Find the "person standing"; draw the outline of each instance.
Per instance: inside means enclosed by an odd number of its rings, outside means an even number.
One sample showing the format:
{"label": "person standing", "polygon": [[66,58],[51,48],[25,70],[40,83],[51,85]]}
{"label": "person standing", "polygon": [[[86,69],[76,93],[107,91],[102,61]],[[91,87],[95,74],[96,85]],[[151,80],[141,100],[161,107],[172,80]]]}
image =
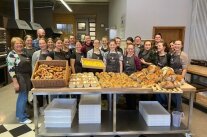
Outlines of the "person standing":
{"label": "person standing", "polygon": [[123,57],[122,53],[121,53],[117,51],[116,50],[116,44],[115,40],[111,40],[109,43],[109,51],[104,54],[104,62],[106,66],[106,70],[104,71],[109,72],[122,73],[123,69],[123,65],[122,60],[123,62]]}
{"label": "person standing", "polygon": [[157,45],[160,41],[164,41],[162,40],[162,36],[161,33],[156,33],[154,37],[155,42],[154,43],[152,48],[155,53],[157,50]]}
{"label": "person standing", "polygon": [[85,58],[85,54],[83,52],[82,54],[81,48],[82,50],[82,45],[78,40],[76,43],[76,48],[74,52],[73,52],[71,56],[70,61],[72,72],[73,73],[80,73],[84,72],[84,68],[82,68],[81,58]]}
{"label": "person standing", "polygon": [[145,47],[141,44],[142,40],[141,42],[141,37],[140,36],[136,36],[134,39],[135,49],[135,56],[138,56],[140,51]]}
{"label": "person standing", "polygon": [[45,30],[43,29],[38,29],[37,32],[37,38],[34,40],[33,41],[32,45],[35,49],[36,51],[39,50],[40,50],[39,44],[39,40],[40,38],[44,38],[45,36]]}
{"label": "person standing", "polygon": [[75,47],[76,40],[74,35],[70,35],[69,38],[69,47],[67,47],[71,50],[69,51],[74,51],[74,50],[76,46]]}
{"label": "person standing", "polygon": [[31,65],[31,61],[29,57],[25,54],[24,54],[22,50],[23,48],[23,41],[21,38],[17,37],[13,37],[11,40],[11,45],[12,51],[10,51],[7,57],[8,70],[13,82],[14,90],[15,88],[16,93],[18,93],[18,96],[16,104],[16,117],[19,121],[19,123],[24,124],[28,124],[32,122],[29,118],[28,120],[28,115],[26,112],[26,105],[28,98],[28,93],[31,89],[31,84],[30,75],[32,70]]}
{"label": "person standing", "polygon": [[154,54],[151,48],[152,48],[152,46],[150,41],[145,41],[144,44],[144,49],[140,51],[139,56],[139,57],[141,61],[142,68],[147,68],[148,66],[153,64],[154,60],[155,59]]}
{"label": "person standing", "polygon": [[24,46],[23,51],[30,59],[31,60],[32,60],[32,56],[35,51],[35,50],[32,46],[32,36],[28,35],[27,34],[24,38],[25,48]]}
{"label": "person standing", "polygon": [[47,44],[48,50],[49,52],[53,51],[54,47],[54,43],[52,38],[48,38],[47,40]]}
{"label": "person standing", "polygon": [[51,52],[49,52],[49,56],[45,59],[48,60],[66,60],[65,55],[65,53],[61,50],[63,49],[63,45],[62,40],[58,37],[54,40],[55,46],[55,47],[53,51]]}
{"label": "person standing", "polygon": [[118,52],[122,53],[123,56],[123,49],[119,46],[121,46],[121,38],[120,37],[116,37],[115,39],[116,45],[117,46],[116,49]]}
{"label": "person standing", "polygon": [[[187,54],[186,53],[182,51],[183,47],[183,42],[180,40],[176,40],[174,44],[174,52],[171,56],[170,61],[170,67],[173,68],[175,73],[183,76],[183,78],[184,78],[187,72],[188,58]],[[181,105],[182,103],[182,99],[181,94],[173,94],[172,96],[172,100],[175,105],[175,109],[178,111],[182,111],[182,107]]]}
{"label": "person standing", "polygon": [[[128,55],[124,56],[123,65],[123,70],[125,71],[122,71],[128,75],[130,75],[135,72],[141,70],[141,63],[139,57],[136,56],[134,50],[135,52],[134,46],[133,44],[129,44],[128,46],[127,44],[127,54]],[[132,110],[132,109],[136,109],[136,104],[137,96],[133,94],[125,94],[126,99],[127,109]]]}
{"label": "person standing", "polygon": [[70,57],[72,52],[70,51],[73,50],[75,49],[73,48],[74,49],[71,48],[70,50],[69,45],[70,44],[69,41],[68,37],[65,37],[63,40],[63,47],[62,51],[63,51],[65,55],[65,59],[68,60],[69,66],[70,64]]}
{"label": "person standing", "polygon": [[106,37],[102,37],[101,43],[101,47],[100,48],[103,52],[107,52],[109,50],[108,43],[108,38]]}
{"label": "person standing", "polygon": [[81,51],[84,55],[85,56],[87,56],[87,52],[92,49],[93,49],[93,42],[92,44],[90,35],[86,35],[84,39],[84,41]]}
{"label": "person standing", "polygon": [[[166,51],[165,53],[167,46],[167,44],[162,41],[160,42],[158,42],[157,45],[157,52],[155,58],[156,56],[155,63],[153,63],[161,68],[166,67],[164,66],[169,66],[170,60],[170,53],[169,55]],[[167,95],[163,93],[164,94],[155,94],[155,97],[158,102],[164,107],[166,108],[167,106]]]}
{"label": "person standing", "polygon": [[[93,45],[95,47],[87,52],[87,58],[94,59],[103,60],[104,53],[101,49],[100,51],[100,44],[99,40],[95,39]],[[101,72],[104,70],[98,69],[88,69],[89,72],[95,72],[93,73],[97,72]]]}

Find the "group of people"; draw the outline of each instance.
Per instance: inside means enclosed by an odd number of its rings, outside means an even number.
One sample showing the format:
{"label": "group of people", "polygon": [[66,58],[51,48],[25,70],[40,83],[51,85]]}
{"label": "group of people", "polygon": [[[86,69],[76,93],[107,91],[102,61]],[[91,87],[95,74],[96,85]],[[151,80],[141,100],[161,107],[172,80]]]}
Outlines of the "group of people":
{"label": "group of people", "polygon": [[[161,34],[155,34],[155,44],[150,41],[145,41],[143,46],[142,41],[140,36],[136,36],[134,39],[131,37],[127,38],[126,43],[126,47],[122,49],[121,46],[121,39],[118,37],[109,41],[107,37],[102,37],[102,40],[95,39],[92,43],[91,37],[88,35],[85,36],[84,42],[76,41],[75,36],[71,35],[62,39],[58,37],[54,39],[50,38],[46,39],[45,36],[45,31],[42,29],[37,30],[37,39],[33,40],[29,34],[25,36],[24,40],[18,37],[13,37],[11,40],[11,47],[12,51],[8,55],[7,59],[8,65],[8,69],[9,73],[12,78],[15,91],[19,94],[16,105],[16,116],[20,123],[32,123],[25,110],[28,96],[28,93],[31,89],[31,83],[30,79],[35,63],[39,60],[67,60],[72,69],[72,73],[93,72],[99,72],[102,70],[94,69],[87,69],[83,68],[81,62],[81,58],[87,58],[103,60],[106,66],[104,71],[108,72],[125,73],[128,75],[147,67],[152,64],[157,65],[160,67],[169,66],[173,68],[177,74],[181,74],[185,77],[187,65],[187,55],[182,51],[183,47],[183,44],[181,40],[177,40],[170,43],[170,47],[167,46],[162,39]],[[177,109],[180,110],[181,108],[181,95],[177,94],[173,98]],[[38,99],[39,107],[43,106],[43,100],[41,96]],[[165,100],[165,96],[161,95],[156,98],[161,102]],[[128,98],[129,102],[131,100]]]}

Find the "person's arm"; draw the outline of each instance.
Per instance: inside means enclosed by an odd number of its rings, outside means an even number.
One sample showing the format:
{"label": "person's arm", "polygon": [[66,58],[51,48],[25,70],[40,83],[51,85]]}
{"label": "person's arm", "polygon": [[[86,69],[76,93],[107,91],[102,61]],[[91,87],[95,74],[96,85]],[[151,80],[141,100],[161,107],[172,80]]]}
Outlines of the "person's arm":
{"label": "person's arm", "polygon": [[187,72],[188,60],[188,58],[187,53],[186,55],[183,51],[180,57],[181,59],[182,66],[183,70],[182,68],[182,75],[184,78]]}
{"label": "person's arm", "polygon": [[105,52],[103,56],[103,61],[105,65],[105,69],[104,67],[103,72],[107,71],[106,70],[107,62],[106,60],[108,52]]}
{"label": "person's arm", "polygon": [[146,62],[142,57],[140,60],[142,64],[148,65],[148,66],[153,64],[149,62]]}
{"label": "person's arm", "polygon": [[15,69],[15,65],[16,57],[15,58],[16,55],[11,52],[10,52],[7,57],[7,61],[8,71],[11,78],[12,78],[13,84],[15,91],[19,91],[19,84],[16,77]]}
{"label": "person's arm", "polygon": [[124,72],[123,71],[123,56],[121,52],[119,52],[119,61],[120,69],[120,73]]}
{"label": "person's arm", "polygon": [[122,61],[119,61],[120,69],[120,73],[124,72],[123,71],[123,65]]}
{"label": "person's arm", "polygon": [[73,75],[74,74],[76,73],[75,70],[75,59],[70,59],[70,63]]}
{"label": "person's arm", "polygon": [[[34,70],[35,65],[38,59],[38,55],[39,57],[38,52],[37,50],[35,53],[34,51],[34,54],[32,56],[32,70]],[[40,53],[39,52],[39,54],[40,54]]]}

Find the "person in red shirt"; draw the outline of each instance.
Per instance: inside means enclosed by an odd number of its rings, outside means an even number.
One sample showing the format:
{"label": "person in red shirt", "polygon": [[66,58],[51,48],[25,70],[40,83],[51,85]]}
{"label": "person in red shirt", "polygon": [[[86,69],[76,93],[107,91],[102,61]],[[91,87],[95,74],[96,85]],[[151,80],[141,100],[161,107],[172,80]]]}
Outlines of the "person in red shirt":
{"label": "person in red shirt", "polygon": [[93,43],[91,41],[91,37],[88,35],[86,35],[84,39],[84,44],[83,42],[81,52],[86,56],[87,56],[87,52],[92,49],[93,49]]}

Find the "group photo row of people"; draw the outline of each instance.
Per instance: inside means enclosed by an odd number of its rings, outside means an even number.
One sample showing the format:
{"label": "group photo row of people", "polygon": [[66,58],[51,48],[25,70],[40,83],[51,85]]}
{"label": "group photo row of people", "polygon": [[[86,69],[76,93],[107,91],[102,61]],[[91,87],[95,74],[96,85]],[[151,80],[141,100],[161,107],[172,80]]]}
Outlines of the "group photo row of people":
{"label": "group photo row of people", "polygon": [[[32,123],[25,110],[28,97],[28,93],[31,89],[32,86],[30,78],[36,62],[39,60],[67,60],[69,65],[72,69],[72,73],[93,72],[99,72],[103,71],[107,72],[124,73],[128,75],[146,68],[150,65],[156,65],[162,68],[166,66],[173,68],[175,73],[181,75],[185,77],[187,70],[188,60],[188,56],[183,50],[183,42],[180,40],[173,40],[169,43],[165,43],[165,42],[160,33],[155,34],[153,42],[149,40],[143,41],[140,35],[133,38],[129,37],[126,39],[123,47],[123,42],[120,37],[116,37],[110,40],[105,36],[100,39],[96,39],[92,41],[90,35],[86,35],[83,42],[76,40],[75,35],[70,35],[66,37],[57,37],[54,39],[45,37],[45,33],[44,29],[38,29],[37,32],[37,38],[33,39],[31,35],[26,35],[23,40],[19,37],[13,37],[11,40],[11,50],[7,57],[8,70],[13,82],[14,90],[19,94],[16,105],[16,116],[20,123]],[[81,62],[81,58],[87,58],[94,59],[103,60],[106,66],[105,70],[91,69],[87,69],[83,68]],[[177,110],[182,111],[181,107],[182,99],[180,94],[176,94],[171,97],[174,103]],[[43,100],[38,98],[39,107],[43,106]],[[159,101],[164,100],[163,95],[156,99]]]}

